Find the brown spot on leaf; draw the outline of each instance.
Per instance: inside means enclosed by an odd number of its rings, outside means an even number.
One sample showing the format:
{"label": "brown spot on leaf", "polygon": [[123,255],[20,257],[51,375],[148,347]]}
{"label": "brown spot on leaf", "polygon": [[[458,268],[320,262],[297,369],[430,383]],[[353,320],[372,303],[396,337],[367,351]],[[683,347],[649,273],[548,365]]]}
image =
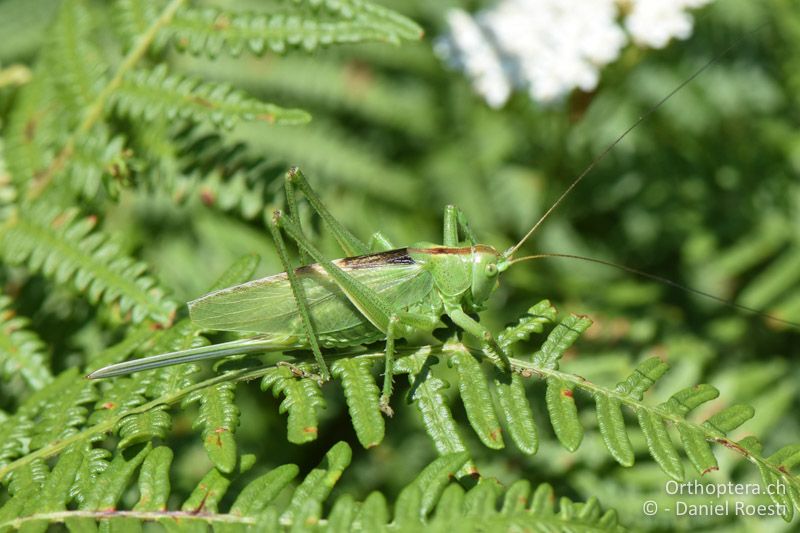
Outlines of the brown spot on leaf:
{"label": "brown spot on leaf", "polygon": [[113,409],[117,406],[116,405],[114,402],[109,401],[102,404],[102,408],[110,410]]}
{"label": "brown spot on leaf", "polygon": [[61,213],[52,220],[51,225],[54,229],[56,229],[60,227],[66,223],[69,218],[67,214],[65,213]]}
{"label": "brown spot on leaf", "polygon": [[202,202],[205,206],[209,207],[213,206],[216,200],[214,193],[208,188],[203,188],[200,193],[200,198]]}
{"label": "brown spot on leaf", "polygon": [[221,448],[223,445],[221,437],[221,434],[228,432],[228,429],[224,427],[219,427],[214,430],[212,435],[210,435],[206,440],[211,443]]}
{"label": "brown spot on leaf", "polygon": [[200,489],[206,491],[201,501],[197,507],[191,511],[194,514],[199,514],[204,509],[205,505],[210,493],[207,485],[201,483],[199,486]]}
{"label": "brown spot on leaf", "polygon": [[718,438],[714,441],[724,446],[745,456],[749,456],[751,454],[747,450],[740,445],[734,442],[724,438]]}
{"label": "brown spot on leaf", "polygon": [[663,345],[659,345],[652,348],[649,355],[655,357],[659,358],[661,361],[666,363],[668,359],[668,352],[667,348]]}
{"label": "brown spot on leaf", "polygon": [[24,134],[26,142],[32,142],[35,136],[38,124],[36,120],[33,118],[26,122],[24,130]]}
{"label": "brown spot on leaf", "polygon": [[562,394],[566,397],[573,398],[574,396],[573,391],[569,389],[565,389]]}
{"label": "brown spot on leaf", "polygon": [[218,15],[213,24],[213,28],[216,30],[221,30],[226,29],[230,26],[231,20],[224,14]]}
{"label": "brown spot on leaf", "polygon": [[262,114],[257,115],[257,119],[260,120],[265,121],[273,125],[276,121],[275,115],[272,113],[264,113]]}
{"label": "brown spot on leaf", "polygon": [[305,427],[302,429],[303,433],[310,434],[317,434],[318,432],[318,428],[313,426],[308,426],[310,427]]}
{"label": "brown spot on leaf", "polygon": [[346,65],[344,72],[344,81],[349,93],[354,96],[358,96],[368,91],[374,85],[374,75],[370,66],[360,61],[352,61]]}
{"label": "brown spot on leaf", "polygon": [[209,108],[216,108],[215,104],[209,100],[200,96],[192,95],[188,99],[193,102],[201,106]]}

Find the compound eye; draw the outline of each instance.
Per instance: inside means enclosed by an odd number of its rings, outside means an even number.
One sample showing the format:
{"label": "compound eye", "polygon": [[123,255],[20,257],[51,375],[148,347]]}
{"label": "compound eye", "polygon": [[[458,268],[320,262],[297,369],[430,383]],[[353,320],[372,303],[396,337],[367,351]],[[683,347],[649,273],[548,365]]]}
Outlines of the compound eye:
{"label": "compound eye", "polygon": [[490,263],[486,265],[485,270],[486,274],[491,277],[496,275],[498,273],[498,269],[496,264],[494,263]]}

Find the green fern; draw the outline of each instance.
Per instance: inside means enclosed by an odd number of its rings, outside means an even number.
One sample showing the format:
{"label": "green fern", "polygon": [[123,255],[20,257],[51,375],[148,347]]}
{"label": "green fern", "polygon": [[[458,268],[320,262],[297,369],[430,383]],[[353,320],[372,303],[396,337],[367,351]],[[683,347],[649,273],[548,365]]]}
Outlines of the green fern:
{"label": "green fern", "polygon": [[[277,499],[299,474],[298,466],[290,464],[280,466],[251,480],[238,494],[226,512],[221,512],[218,505],[233,479],[211,469],[178,511],[167,508],[170,489],[168,479],[173,457],[169,448],[146,446],[128,460],[116,455],[104,470],[93,475],[93,485],[85,485],[78,510],[66,510],[66,504],[75,497],[69,490],[87,459],[86,450],[76,447],[64,453],[51,473],[42,463],[15,474],[13,496],[0,510],[0,530],[10,528],[43,531],[52,523],[65,523],[69,528],[92,527],[98,522],[106,527],[123,527],[131,519],[156,522],[171,530],[179,523],[189,527],[204,524],[223,532],[254,525],[273,531],[294,530],[300,525],[313,525],[321,531],[342,532],[358,528],[371,531],[424,528],[433,532],[456,528],[467,531],[518,528],[537,530],[586,530],[623,531],[613,511],[602,511],[596,499],[581,504],[562,498],[556,511],[552,488],[542,484],[532,493],[529,482],[518,482],[506,489],[492,479],[484,479],[468,490],[450,479],[468,458],[463,453],[443,456],[426,467],[400,494],[391,513],[384,497],[379,493],[373,492],[360,505],[347,495],[334,500],[329,516],[323,515],[321,508],[350,461],[350,448],[342,441],[331,448],[320,465],[308,473],[300,484],[292,489],[289,501]],[[139,500],[130,510],[117,508],[122,491],[138,478]],[[250,469],[243,459],[239,474]]]}
{"label": "green fern", "polygon": [[40,389],[52,381],[52,376],[46,363],[47,357],[44,344],[33,331],[27,330],[28,322],[24,317],[15,316],[14,310],[10,309],[11,298],[0,294],[0,375],[7,380],[18,373],[27,384],[34,389]]}
{"label": "green fern", "polygon": [[238,424],[238,409],[233,402],[234,398],[233,383],[221,383],[217,385],[188,395],[183,403],[184,406],[193,402],[200,402],[200,413],[195,422],[195,427],[203,427],[202,436],[205,448],[214,465],[222,472],[229,473],[234,470],[237,460],[237,449],[233,434]]}
{"label": "green fern", "polygon": [[[488,109],[457,73],[448,72],[432,50],[452,5],[423,2],[373,3],[362,0],[286,0],[247,5],[248,11],[186,0],[106,3],[81,0],[0,1],[0,379],[0,530],[138,531],[156,524],[169,531],[233,530],[428,531],[578,531],[621,530],[614,512],[602,512],[596,501],[555,503],[554,494],[600,494],[635,531],[681,527],[662,516],[644,519],[640,504],[647,497],[666,509],[676,501],[663,491],[663,479],[782,484],[787,493],[772,495],[791,521],[800,501],[798,432],[792,414],[796,393],[794,330],[740,316],[581,263],[530,262],[507,272],[482,318],[511,358],[513,373],[494,369],[469,335],[422,347],[398,343],[393,420],[379,412],[383,343],[347,351],[326,351],[335,380],[320,384],[310,355],[300,351],[225,361],[217,366],[188,364],[90,383],[83,373],[126,359],[229,340],[235,333],[201,331],[175,303],[254,278],[257,260],[249,255],[214,282],[214,273],[244,253],[267,248],[264,214],[281,202],[280,177],[287,165],[303,165],[331,211],[359,236],[381,231],[398,245],[439,238],[441,205],[454,203],[467,213],[481,240],[502,249],[518,240],[580,169],[648,107],[721,48],[719,35],[742,35],[744,54],[730,53],[678,95],[671,106],[642,123],[551,217],[536,235],[537,247],[603,258],[657,273],[795,321],[800,308],[796,219],[797,91],[791,73],[798,71],[797,15],[783,2],[718,4],[695,19],[698,38],[659,54],[630,49],[593,92],[544,108],[516,96],[501,110]],[[300,205],[306,227],[330,258],[341,251]],[[560,317],[542,295],[588,311],[596,326],[577,314]],[[740,525],[730,516],[715,523],[692,517],[684,527],[726,529]],[[258,276],[282,270],[270,256]],[[745,30],[765,22],[770,32]],[[434,38],[419,43],[423,26]]]}
{"label": "green fern", "polygon": [[71,209],[64,211],[41,202],[23,206],[0,227],[0,239],[3,257],[11,264],[27,264],[33,271],[40,271],[60,283],[70,282],[92,302],[117,306],[122,317],[130,313],[131,320],[138,322],[148,317],[160,322],[169,322],[176,305],[164,297],[164,293],[149,276],[144,275],[146,266],[120,254],[120,248],[101,233],[93,231],[96,221],[95,217],[79,218],[77,210]]}
{"label": "green fern", "polygon": [[289,368],[284,366],[265,375],[261,383],[262,390],[271,389],[276,397],[282,393],[286,398],[280,403],[280,413],[288,412],[287,429],[287,437],[290,443],[300,444],[315,440],[318,434],[318,423],[317,409],[326,407],[319,384],[315,381],[310,379],[299,379]]}
{"label": "green fern", "polygon": [[[197,383],[185,378],[193,373],[195,365],[182,365],[164,372],[146,372],[123,381],[115,391],[125,403],[115,404],[109,395],[99,399],[92,382],[76,381],[74,372],[65,373],[46,389],[48,395],[34,398],[4,425],[24,429],[24,435],[7,441],[15,444],[2,454],[8,459],[20,458],[0,468],[0,476],[31,471],[41,461],[82,442],[89,443],[110,430],[120,433],[119,450],[144,444],[146,448],[131,458],[116,458],[107,466],[90,466],[99,459],[84,459],[89,478],[102,469],[99,480],[108,490],[87,494],[81,508],[113,504],[150,448],[151,439],[164,436],[170,422],[165,407],[200,400],[202,410],[198,421],[209,456],[219,469],[204,486],[226,486],[225,477],[236,469],[238,455],[233,437],[237,409],[232,403],[232,382],[273,375],[264,382],[273,387],[283,379],[282,391],[288,384],[311,380],[288,376],[286,366],[234,371]],[[784,483],[790,497],[774,496],[777,503],[795,502],[800,493],[800,484],[789,469],[796,464],[797,446],[792,444],[767,457],[761,455],[761,445],[752,436],[738,443],[725,436],[753,416],[753,408],[735,405],[718,412],[700,424],[686,420],[686,414],[719,394],[708,385],[684,389],[656,407],[642,403],[643,394],[662,376],[668,367],[658,359],[648,359],[614,389],[608,389],[557,369],[560,357],[590,322],[572,314],[553,329],[531,363],[514,358],[511,365],[524,375],[538,375],[547,381],[547,407],[556,436],[567,450],[576,450],[584,436],[575,401],[575,392],[583,390],[595,398],[599,430],[613,458],[625,466],[632,463],[633,451],[621,413],[622,405],[635,412],[650,453],[665,473],[677,480],[684,480],[683,467],[667,431],[666,422],[677,427],[682,446],[699,475],[718,468],[709,443],[717,442],[756,463],[765,483]],[[441,395],[430,347],[398,359],[398,370],[412,375],[412,397],[437,448],[443,451],[452,446],[464,446],[446,400]],[[497,415],[489,398],[490,382],[465,345],[450,342],[438,349],[458,369],[460,394],[471,426],[487,447],[503,447]],[[353,422],[364,446],[370,446],[382,439],[382,425],[370,420],[370,413],[377,413],[377,387],[369,371],[375,354],[351,360],[343,358],[334,363],[335,373],[341,375]],[[328,475],[322,470],[296,497],[281,517],[283,522],[318,514],[318,507],[331,488],[321,481]],[[530,416],[519,417],[514,410],[499,415],[515,428],[510,432],[520,449],[534,451],[536,435],[525,433],[524,428],[532,427]],[[253,258],[233,267],[224,280],[249,273]],[[336,473],[349,462],[349,452],[334,461]],[[377,514],[369,519],[380,521],[382,505],[373,499]],[[96,412],[89,418],[87,404],[97,401]],[[178,325],[181,336],[188,340],[185,329]],[[477,500],[495,501],[478,495]],[[471,465],[464,472],[476,472]],[[497,401],[501,408],[509,402]]]}
{"label": "green fern", "polygon": [[95,28],[87,4],[81,0],[69,0],[62,3],[49,37],[50,42],[46,49],[48,53],[43,59],[40,68],[47,69],[55,89],[59,94],[59,100],[67,114],[68,122],[73,126],[79,123],[83,110],[90,106],[99,93],[105,78],[107,66],[101,54],[91,41],[90,37]]}
{"label": "green fern", "polygon": [[217,125],[230,128],[239,120],[253,120],[282,125],[306,123],[310,118],[307,113],[300,110],[288,110],[250,98],[229,86],[207,83],[171,74],[163,64],[150,71],[142,70],[130,72],[114,94],[114,104],[117,111],[131,118],[150,122],[163,116],[170,120],[178,118],[191,118],[195,120],[208,120]]}
{"label": "green fern", "polygon": [[108,130],[100,125],[93,129],[92,133],[76,144],[74,156],[64,170],[64,179],[69,182],[69,186],[78,196],[89,199],[94,199],[102,190],[112,198],[118,197],[120,190],[130,181],[131,175],[130,160],[132,155],[126,144],[125,138],[120,135],[110,138]]}

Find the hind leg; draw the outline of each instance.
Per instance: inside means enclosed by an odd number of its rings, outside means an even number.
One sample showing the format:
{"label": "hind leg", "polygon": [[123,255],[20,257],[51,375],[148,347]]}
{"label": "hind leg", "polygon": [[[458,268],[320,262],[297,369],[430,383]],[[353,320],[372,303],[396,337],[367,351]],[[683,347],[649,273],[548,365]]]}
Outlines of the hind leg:
{"label": "hind leg", "polygon": [[453,205],[449,205],[445,208],[443,228],[443,242],[444,246],[453,247],[459,246],[462,241],[459,237],[462,236],[470,244],[474,246],[477,242],[476,238],[469,225],[464,214],[460,209]]}
{"label": "hind leg", "polygon": [[371,236],[369,243],[369,248],[371,252],[382,252],[392,250],[396,247],[380,232],[376,232]]}

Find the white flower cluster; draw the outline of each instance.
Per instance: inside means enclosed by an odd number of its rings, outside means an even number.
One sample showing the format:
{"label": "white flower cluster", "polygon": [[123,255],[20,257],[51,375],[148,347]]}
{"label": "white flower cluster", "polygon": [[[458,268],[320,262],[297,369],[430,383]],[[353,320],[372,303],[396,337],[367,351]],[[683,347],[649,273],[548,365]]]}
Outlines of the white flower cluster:
{"label": "white flower cluster", "polygon": [[526,90],[532,99],[545,103],[559,99],[576,87],[586,91],[592,90],[598,83],[600,68],[615,60],[630,38],[639,46],[662,48],[673,38],[686,39],[691,33],[693,20],[687,10],[707,4],[711,0],[499,0],[496,5],[473,16],[461,10],[451,10],[448,15],[449,34],[436,42],[437,53],[469,76],[475,88],[492,107],[501,107],[514,89]]}

